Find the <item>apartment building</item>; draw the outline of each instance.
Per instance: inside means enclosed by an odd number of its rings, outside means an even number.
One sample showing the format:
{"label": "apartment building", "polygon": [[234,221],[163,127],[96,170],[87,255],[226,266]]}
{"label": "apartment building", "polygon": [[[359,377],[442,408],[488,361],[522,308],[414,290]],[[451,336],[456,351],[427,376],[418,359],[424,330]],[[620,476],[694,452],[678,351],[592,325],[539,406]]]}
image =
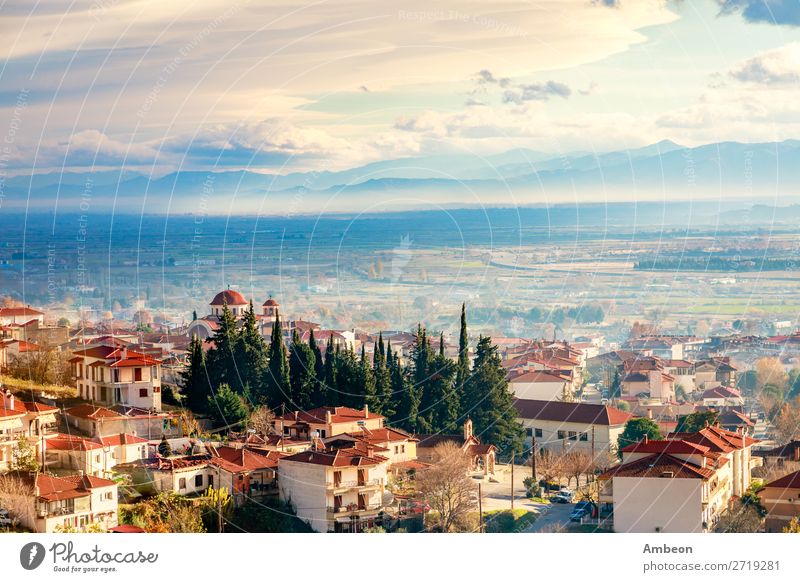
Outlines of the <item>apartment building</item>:
{"label": "apartment building", "polygon": [[384,427],[385,418],[381,415],[370,411],[368,406],[361,410],[342,406],[333,407],[327,406],[305,411],[294,411],[276,417],[273,424],[276,434],[298,440],[310,440],[315,437],[323,439],[345,433],[380,429]]}
{"label": "apartment building", "polygon": [[762,504],[767,511],[765,522],[765,529],[766,533],[782,532],[792,519],[800,517],[800,471],[796,471],[766,484],[759,493]]}
{"label": "apartment building", "polygon": [[666,440],[651,441],[647,439],[624,448],[622,463],[599,476],[601,509],[613,514],[613,527],[615,532],[637,532],[694,533],[712,531],[720,517],[728,508],[733,497],[742,495],[749,485],[751,465],[750,454],[754,439],[713,426],[694,433],[672,433]]}
{"label": "apartment building", "polygon": [[376,452],[375,447],[358,442],[354,447],[329,450],[321,447],[281,458],[278,462],[278,482],[281,498],[291,504],[300,519],[307,520],[313,529],[320,532],[358,532],[379,523],[379,514],[383,508],[383,501],[387,480],[388,458]]}

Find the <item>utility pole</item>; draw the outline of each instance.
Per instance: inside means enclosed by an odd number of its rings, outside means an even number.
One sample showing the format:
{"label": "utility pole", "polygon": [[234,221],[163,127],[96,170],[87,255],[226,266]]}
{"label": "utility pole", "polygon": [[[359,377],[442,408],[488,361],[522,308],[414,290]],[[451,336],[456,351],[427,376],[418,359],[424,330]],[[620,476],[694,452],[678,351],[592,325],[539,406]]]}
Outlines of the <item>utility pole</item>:
{"label": "utility pole", "polygon": [[532,474],[531,475],[535,484],[536,482],[536,453],[537,455],[536,446],[536,439],[535,434],[532,438],[531,461]]}
{"label": "utility pole", "polygon": [[478,494],[479,500],[478,498],[479,508],[479,532],[482,533],[484,532],[483,522],[482,507],[482,495],[481,484],[479,481],[478,486]]}
{"label": "utility pole", "polygon": [[513,513],[514,507],[514,472],[515,454],[516,453],[512,452],[511,463],[511,509]]}

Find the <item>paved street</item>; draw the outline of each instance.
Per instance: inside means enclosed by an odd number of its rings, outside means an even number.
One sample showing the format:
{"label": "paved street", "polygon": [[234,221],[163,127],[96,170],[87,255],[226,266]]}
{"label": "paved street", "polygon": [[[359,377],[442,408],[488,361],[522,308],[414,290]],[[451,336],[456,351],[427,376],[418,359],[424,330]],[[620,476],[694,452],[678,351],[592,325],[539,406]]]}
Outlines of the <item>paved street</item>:
{"label": "paved street", "polygon": [[570,525],[569,516],[574,507],[574,504],[552,504],[545,507],[544,511],[530,528],[526,529],[523,533],[551,533],[563,531]]}

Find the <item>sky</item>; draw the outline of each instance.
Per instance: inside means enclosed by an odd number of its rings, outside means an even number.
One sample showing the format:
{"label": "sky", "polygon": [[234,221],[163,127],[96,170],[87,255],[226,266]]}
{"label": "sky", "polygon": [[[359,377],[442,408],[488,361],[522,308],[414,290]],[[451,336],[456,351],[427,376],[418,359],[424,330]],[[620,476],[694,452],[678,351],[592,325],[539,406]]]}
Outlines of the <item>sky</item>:
{"label": "sky", "polygon": [[127,169],[158,175],[181,169],[243,169],[279,173],[348,168],[380,160],[457,153],[485,155],[522,147],[549,153],[624,150],[668,139],[690,146],[722,141],[763,142],[800,138],[800,0],[467,0],[379,2],[372,0],[300,1],[196,0],[190,3],[147,0],[0,0],[0,170],[6,175],[58,170]]}

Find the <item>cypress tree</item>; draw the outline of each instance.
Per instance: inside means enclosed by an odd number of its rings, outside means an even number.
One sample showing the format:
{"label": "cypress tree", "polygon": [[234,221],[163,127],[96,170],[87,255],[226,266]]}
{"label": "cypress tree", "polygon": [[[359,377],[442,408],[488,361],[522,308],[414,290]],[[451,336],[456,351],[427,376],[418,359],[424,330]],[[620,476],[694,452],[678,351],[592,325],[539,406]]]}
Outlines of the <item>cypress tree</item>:
{"label": "cypress tree", "polygon": [[313,329],[310,329],[309,347],[314,355],[315,369],[315,378],[314,389],[312,392],[312,408],[326,405],[326,368],[322,353],[316,341]]}
{"label": "cypress tree", "polygon": [[268,353],[269,358],[265,381],[266,404],[275,409],[284,405],[292,406],[289,401],[291,392],[288,361],[286,347],[283,339],[280,318],[277,314],[273,327]]}
{"label": "cypress tree", "polygon": [[223,383],[234,386],[240,385],[239,373],[236,364],[236,352],[239,334],[236,321],[228,307],[224,303],[222,314],[219,319],[218,328],[213,336],[209,340],[213,346],[208,353],[206,359],[212,385],[217,386]]}
{"label": "cypress tree", "polygon": [[394,414],[394,408],[392,400],[392,387],[391,374],[387,362],[386,352],[381,332],[376,348],[373,363],[373,372],[375,379],[375,389],[377,404],[376,412],[382,414],[388,418]]}
{"label": "cypress tree", "polygon": [[209,413],[217,426],[237,426],[242,424],[247,420],[248,414],[247,407],[242,397],[234,392],[227,384],[221,384],[213,396],[209,396],[207,406]]}
{"label": "cypress tree", "polygon": [[470,404],[469,414],[473,420],[475,432],[483,442],[496,445],[500,453],[506,458],[513,452],[521,453],[524,436],[524,431],[517,418],[513,395],[509,389],[506,374],[497,351],[497,346],[493,345],[490,337],[481,337],[478,344],[472,373],[467,383],[467,394]]}
{"label": "cypress tree", "polygon": [[361,404],[357,407],[362,409],[364,405],[369,406],[370,410],[378,412],[380,408],[380,400],[377,394],[375,377],[372,366],[366,356],[365,347],[362,343],[358,372],[358,383],[361,389]]}
{"label": "cypress tree", "polygon": [[211,388],[206,367],[206,362],[201,340],[197,336],[193,336],[189,347],[187,364],[181,372],[181,392],[185,398],[186,406],[194,412],[201,413],[205,411],[208,397],[211,393]]}
{"label": "cypress tree", "polygon": [[247,393],[259,402],[264,402],[266,397],[264,382],[264,377],[268,361],[266,345],[259,331],[257,320],[252,300],[243,317],[241,329],[238,336],[236,355],[236,362],[239,373],[240,382],[231,386],[236,393],[243,394]]}
{"label": "cypress tree", "polygon": [[289,374],[290,378],[292,406],[303,410],[312,409],[314,393],[317,384],[315,355],[311,347],[300,340],[296,330],[294,330],[292,336],[292,342],[289,359]]}
{"label": "cypress tree", "polygon": [[468,351],[468,339],[466,313],[465,303],[462,303],[459,340],[459,351],[457,365],[455,385],[455,390],[459,401],[464,397],[465,385],[470,373],[470,365]]}
{"label": "cypress tree", "polygon": [[329,405],[336,404],[332,401],[338,394],[338,380],[336,374],[338,366],[336,361],[337,355],[334,349],[332,338],[329,338],[325,351],[324,390],[322,390],[323,401],[323,405]]}
{"label": "cypress tree", "polygon": [[419,391],[413,385],[408,374],[403,368],[397,356],[390,356],[392,346],[388,345],[387,355],[392,363],[390,371],[394,401],[396,402],[395,413],[392,419],[394,425],[413,433],[418,431],[418,418],[420,399]]}

